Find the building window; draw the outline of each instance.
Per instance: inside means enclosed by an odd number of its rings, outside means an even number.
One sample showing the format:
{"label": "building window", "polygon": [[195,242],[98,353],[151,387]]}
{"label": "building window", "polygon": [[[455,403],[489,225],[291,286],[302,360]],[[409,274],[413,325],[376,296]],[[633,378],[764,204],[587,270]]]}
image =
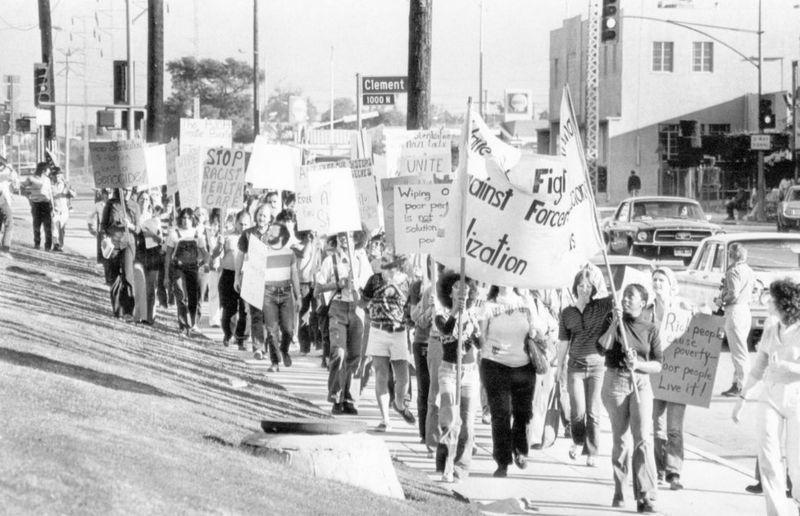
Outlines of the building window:
{"label": "building window", "polygon": [[659,148],[662,161],[667,161],[677,159],[678,155],[679,124],[659,124]]}
{"label": "building window", "polygon": [[559,86],[559,78],[558,80],[559,72],[558,68],[559,64],[559,60],[557,58],[553,58],[552,81],[552,88],[556,90]]}
{"label": "building window", "polygon": [[652,70],[655,72],[673,72],[673,58],[674,42],[653,42],[653,59]]}
{"label": "building window", "polygon": [[693,42],[693,71],[698,72],[713,72],[713,42]]}
{"label": "building window", "polygon": [[725,135],[731,132],[730,124],[708,124],[708,135]]}

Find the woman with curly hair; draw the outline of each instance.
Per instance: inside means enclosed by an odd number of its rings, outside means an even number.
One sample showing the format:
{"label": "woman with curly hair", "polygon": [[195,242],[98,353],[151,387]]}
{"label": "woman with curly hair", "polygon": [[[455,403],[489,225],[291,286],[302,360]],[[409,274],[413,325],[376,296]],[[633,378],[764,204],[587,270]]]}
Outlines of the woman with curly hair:
{"label": "woman with curly hair", "polygon": [[[758,348],[755,365],[751,370],[732,415],[733,420],[738,423],[748,394],[760,381],[764,382],[758,406],[758,456],[768,515],[796,515],[800,501],[800,410],[800,285],[790,279],[775,280],[770,286],[771,303],[770,310],[772,315],[767,322]],[[786,488],[781,457],[781,438],[785,434],[785,450],[788,473],[793,485],[792,492],[793,503],[785,498]]]}

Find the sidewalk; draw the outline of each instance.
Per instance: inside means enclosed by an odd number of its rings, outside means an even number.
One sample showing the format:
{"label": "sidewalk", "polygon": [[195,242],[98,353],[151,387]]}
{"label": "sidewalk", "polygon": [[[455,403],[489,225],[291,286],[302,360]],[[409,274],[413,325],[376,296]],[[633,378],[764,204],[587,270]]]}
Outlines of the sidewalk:
{"label": "sidewalk", "polygon": [[[613,484],[610,457],[611,438],[609,421],[605,416],[602,423],[601,452],[597,468],[587,468],[583,460],[571,461],[567,455],[571,440],[560,438],[553,447],[545,450],[531,450],[528,469],[521,471],[512,466],[506,479],[492,478],[495,464],[491,457],[490,426],[476,420],[476,442],[478,450],[472,462],[472,473],[469,478],[450,486],[454,491],[471,501],[487,502],[509,498],[528,497],[539,510],[538,515],[590,515],[631,514],[636,510],[631,487],[626,490],[627,510],[612,509]],[[683,480],[686,490],[674,492],[662,487],[659,493],[657,508],[665,514],[676,515],[759,514],[765,511],[762,497],[744,493],[743,486],[752,483],[752,478],[733,465],[725,466],[723,460],[691,448],[686,450]],[[293,366],[269,375],[270,380],[281,384],[294,394],[304,398],[327,410],[327,370],[320,367],[319,351],[300,357],[293,348]],[[416,426],[407,425],[396,413],[392,413],[392,430],[386,433],[373,433],[384,438],[393,454],[408,465],[424,471],[432,480],[439,481],[440,475],[435,472],[434,460],[427,457],[425,446],[420,444]],[[380,417],[373,391],[374,375],[359,402],[359,416],[353,418],[367,423],[370,429],[379,423]],[[251,354],[232,347],[226,353],[239,356],[254,368],[262,369],[267,376],[268,360],[257,362],[251,359]],[[218,345],[222,336],[220,328],[204,328],[203,332]]]}

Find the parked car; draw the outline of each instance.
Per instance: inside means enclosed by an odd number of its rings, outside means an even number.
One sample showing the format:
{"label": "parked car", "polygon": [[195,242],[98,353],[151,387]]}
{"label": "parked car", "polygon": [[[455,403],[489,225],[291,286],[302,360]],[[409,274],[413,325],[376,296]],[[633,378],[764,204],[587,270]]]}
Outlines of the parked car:
{"label": "parked car", "polygon": [[[632,256],[627,256],[609,255],[609,264],[614,281],[614,288],[619,291],[624,280],[625,268],[629,267],[642,272],[651,273],[655,266],[648,260],[640,257]],[[589,261],[600,268],[605,279],[606,285],[610,290],[611,284],[609,278],[607,269],[604,262],[602,254],[598,254]]]}
{"label": "parked car", "polygon": [[777,231],[782,232],[794,229],[800,229],[800,186],[792,186],[786,192],[784,199],[778,204],[777,213]]}
{"label": "parked car", "polygon": [[751,307],[752,317],[752,330],[749,340],[752,344],[760,336],[767,315],[768,289],[771,282],[777,278],[791,277],[796,281],[800,281],[800,235],[791,235],[762,232],[746,232],[730,234],[718,234],[703,240],[698,251],[685,271],[676,273],[681,287],[681,295],[704,312],[712,313],[716,308],[712,300],[719,295],[721,286],[728,265],[728,250],[731,244],[738,243],[744,246],[748,252],[748,264],[754,271],[756,279]]}
{"label": "parked car", "polygon": [[677,259],[687,263],[691,260],[701,240],[722,231],[721,226],[709,222],[710,217],[706,216],[698,202],[690,198],[659,196],[627,198],[620,203],[613,217],[601,227],[610,253],[624,254],[667,259]]}

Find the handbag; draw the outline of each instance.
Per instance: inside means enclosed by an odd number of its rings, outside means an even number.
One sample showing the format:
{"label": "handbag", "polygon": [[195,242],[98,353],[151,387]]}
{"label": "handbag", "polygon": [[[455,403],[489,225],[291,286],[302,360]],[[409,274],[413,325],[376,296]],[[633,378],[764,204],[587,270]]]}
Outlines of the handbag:
{"label": "handbag", "polygon": [[543,374],[549,371],[549,364],[544,351],[540,348],[535,339],[529,336],[526,336],[524,345],[527,354],[534,367],[535,372],[538,374]]}

